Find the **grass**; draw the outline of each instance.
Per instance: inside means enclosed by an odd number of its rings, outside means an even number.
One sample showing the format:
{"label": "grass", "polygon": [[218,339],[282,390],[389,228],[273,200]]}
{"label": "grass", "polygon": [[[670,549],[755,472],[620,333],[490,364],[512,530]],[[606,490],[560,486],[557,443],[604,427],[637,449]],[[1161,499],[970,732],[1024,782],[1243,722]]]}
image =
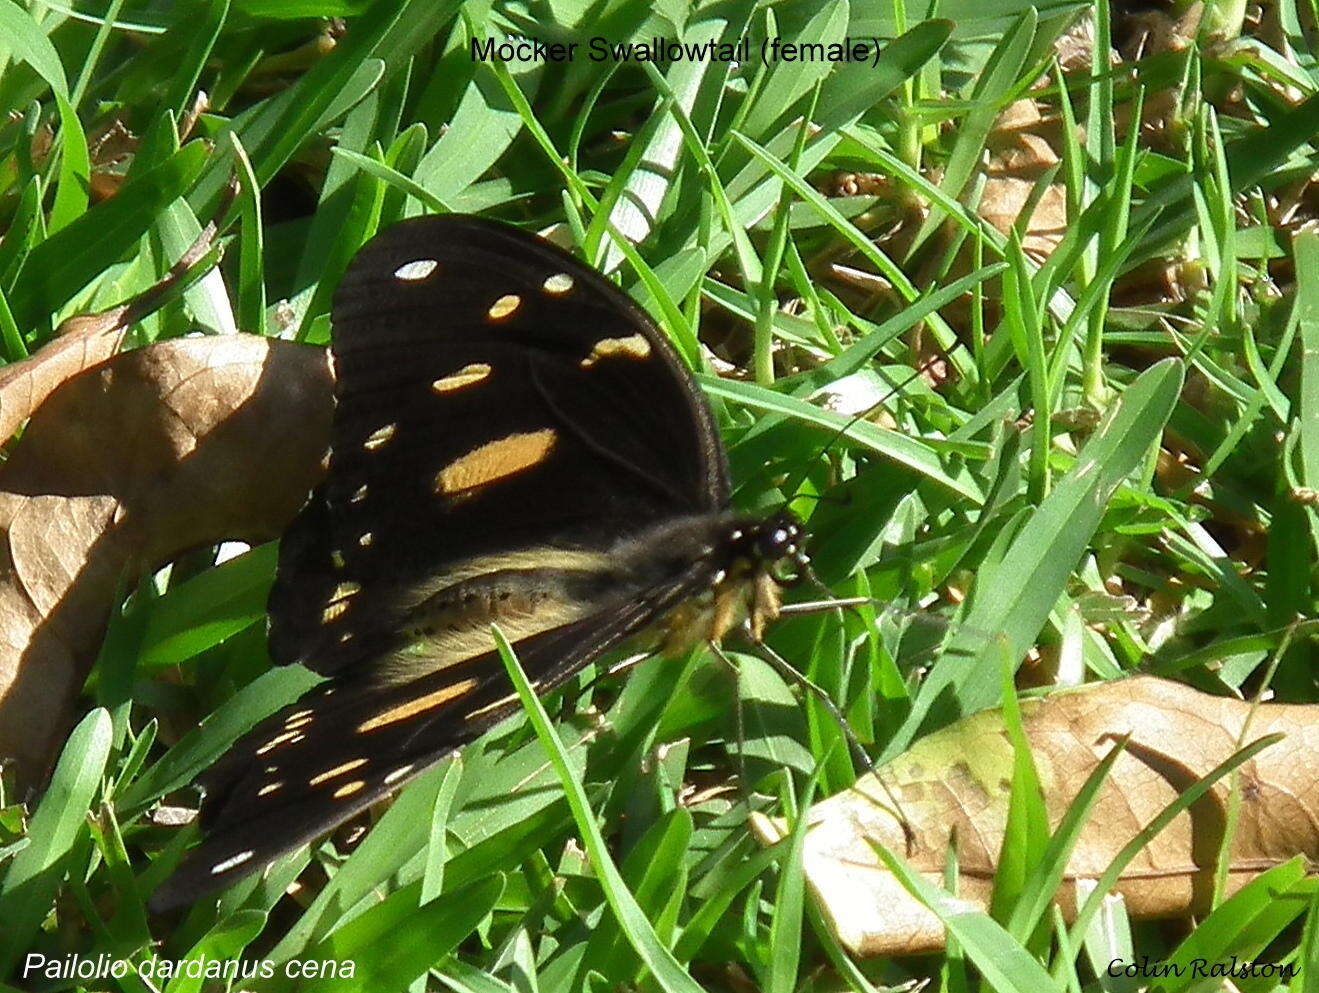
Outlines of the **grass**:
{"label": "grass", "polygon": [[[129,347],[202,329],[328,341],[330,295],[353,252],[381,226],[422,211],[460,209],[561,231],[656,315],[696,371],[722,423],[741,508],[792,506],[807,519],[816,569],[835,595],[868,597],[884,607],[782,620],[769,642],[833,698],[872,754],[891,758],[922,734],[1001,699],[1005,663],[1025,685],[1158,672],[1213,692],[1317,700],[1308,644],[1290,625],[1314,612],[1319,474],[1319,240],[1313,232],[1319,101],[1312,4],[1270,4],[1264,26],[1218,2],[1172,46],[1138,40],[1144,20],[1108,5],[943,2],[932,20],[920,8],[804,0],[789,4],[499,3],[217,0],[161,5],[115,0],[73,5],[0,2],[0,358],[13,363],[38,350],[68,315],[109,307],[151,285],[218,214],[226,261],[132,328]],[[1296,862],[1270,869],[1178,938],[1093,897],[1088,928],[1065,925],[1046,904],[1077,822],[1042,832],[1028,797],[1029,755],[1019,761],[1019,814],[992,918],[911,877],[956,939],[945,956],[854,962],[829,931],[801,881],[799,832],[763,851],[744,829],[749,808],[789,819],[856,778],[841,734],[823,707],[744,654],[736,675],[707,655],[650,661],[619,681],[590,671],[529,716],[497,730],[409,786],[362,840],[337,835],[173,919],[149,920],[144,900],[195,835],[160,823],[153,810],[192,802],[187,785],[249,725],[307,687],[306,672],[268,668],[263,617],[275,551],[266,545],[219,563],[215,548],[189,554],[154,576],[130,576],[45,794],[0,799],[0,980],[29,954],[123,957],[153,978],[25,980],[32,989],[187,990],[223,983],[149,971],[165,962],[262,956],[275,973],[233,988],[371,990],[865,990],[930,978],[946,989],[1130,989],[1101,971],[1104,961],[1261,955],[1315,969],[1315,917]],[[773,31],[802,43],[884,38],[874,63],[477,64],[470,40],[526,32],[552,39],[758,39]],[[356,975],[289,978],[286,964],[348,960]],[[1062,58],[1059,37],[1078,22],[1094,26],[1072,45],[1099,58]],[[1006,123],[1028,95],[1040,118]]]}

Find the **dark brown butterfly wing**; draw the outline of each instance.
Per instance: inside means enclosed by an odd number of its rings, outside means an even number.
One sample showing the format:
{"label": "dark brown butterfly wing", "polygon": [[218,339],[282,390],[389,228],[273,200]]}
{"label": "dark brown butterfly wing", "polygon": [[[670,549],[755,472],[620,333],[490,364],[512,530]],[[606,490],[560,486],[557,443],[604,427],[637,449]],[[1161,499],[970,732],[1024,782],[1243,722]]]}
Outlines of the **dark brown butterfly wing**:
{"label": "dark brown butterfly wing", "polygon": [[[466,216],[446,215],[412,219],[383,231],[356,256],[335,296],[333,322],[336,393],[332,462],[319,505],[309,506],[285,538],[271,609],[271,652],[277,662],[297,661],[327,675],[373,656],[392,635],[395,619],[391,605],[407,587],[456,563],[495,552],[548,546],[599,548],[667,517],[723,510],[729,500],[725,458],[708,407],[668,341],[641,310],[613,284],[546,241],[504,225]],[[322,623],[326,605],[345,582],[360,587],[351,614],[355,640],[343,641],[341,629]],[[437,477],[449,467],[450,495],[437,494]]]}
{"label": "dark brown butterfly wing", "polygon": [[[399,787],[515,710],[497,653],[489,652],[472,661],[485,676],[473,684],[442,671],[394,686],[368,679],[330,680],[257,726],[202,778],[207,795],[201,816],[205,839],[151,897],[152,911],[158,912],[193,901],[202,894],[226,886],[323,833]],[[518,646],[519,661],[528,672],[539,672],[538,688],[549,689],[677,603],[708,578],[708,568],[696,563],[689,575],[629,605],[528,639]]]}
{"label": "dark brown butterfly wing", "polygon": [[[508,714],[510,687],[488,636],[488,622],[504,618],[494,596],[527,595],[529,605],[515,649],[538,690],[548,689],[707,585],[719,566],[710,549],[729,498],[725,459],[709,409],[672,348],[636,305],[598,274],[544,241],[504,225],[461,216],[415,218],[384,231],[355,257],[336,294],[333,317],[336,404],[328,477],[286,534],[270,606],[270,648],[276,661],[301,663],[333,678],[246,735],[204,778],[203,840],[152,899],[156,909],[177,905],[241,877],[339,823]],[[408,661],[425,628],[424,602],[438,591],[475,600],[472,632]],[[665,534],[645,550],[612,562],[629,537]],[[449,605],[446,623],[465,608]]]}

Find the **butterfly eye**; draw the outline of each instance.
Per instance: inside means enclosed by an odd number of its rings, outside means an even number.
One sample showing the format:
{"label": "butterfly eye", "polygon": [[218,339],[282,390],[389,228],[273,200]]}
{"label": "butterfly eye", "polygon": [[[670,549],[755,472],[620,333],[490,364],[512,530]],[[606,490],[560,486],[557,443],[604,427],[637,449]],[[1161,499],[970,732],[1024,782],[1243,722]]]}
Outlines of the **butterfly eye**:
{"label": "butterfly eye", "polygon": [[777,528],[762,535],[758,547],[758,551],[762,558],[769,559],[778,558],[788,541],[788,532],[782,528]]}

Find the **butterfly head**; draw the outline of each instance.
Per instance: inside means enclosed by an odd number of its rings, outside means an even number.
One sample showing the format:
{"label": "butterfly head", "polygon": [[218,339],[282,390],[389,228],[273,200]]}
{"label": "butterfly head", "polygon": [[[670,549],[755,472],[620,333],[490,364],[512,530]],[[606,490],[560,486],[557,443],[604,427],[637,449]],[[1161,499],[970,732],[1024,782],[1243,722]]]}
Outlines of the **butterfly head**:
{"label": "butterfly head", "polygon": [[736,555],[767,573],[780,585],[789,586],[799,583],[810,574],[810,560],[804,545],[806,536],[800,520],[790,511],[785,509],[761,521],[738,527],[730,536]]}

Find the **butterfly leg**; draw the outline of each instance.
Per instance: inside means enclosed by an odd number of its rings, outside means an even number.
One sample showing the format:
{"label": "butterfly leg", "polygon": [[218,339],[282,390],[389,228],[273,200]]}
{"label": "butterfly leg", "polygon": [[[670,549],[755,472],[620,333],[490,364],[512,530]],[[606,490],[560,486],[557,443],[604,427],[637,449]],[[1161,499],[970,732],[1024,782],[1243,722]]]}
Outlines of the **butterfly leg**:
{"label": "butterfly leg", "polygon": [[[744,797],[750,810],[750,787],[743,745],[745,741],[745,718],[741,694],[735,688],[734,695],[734,713],[736,734],[739,745],[737,752],[738,775]],[[736,679],[740,673],[739,667],[722,649],[718,641],[711,639],[706,642],[709,650],[726,666]]]}
{"label": "butterfly leg", "polygon": [[884,791],[903,830],[909,857],[915,852],[915,836],[897,798],[891,790],[887,781],[873,762],[837,706],[822,688],[797,670],[764,642],[758,642],[755,646],[760,652],[763,659],[785,678],[797,684],[817,697],[838,725],[848,743],[854,762],[869,773]]}
{"label": "butterfly leg", "polygon": [[876,770],[873,762],[843,715],[827,692],[790,664],[764,642],[759,640],[752,642],[757,654],[773,668],[778,674],[816,697],[837,724],[847,743],[854,762],[860,768],[874,774]]}

